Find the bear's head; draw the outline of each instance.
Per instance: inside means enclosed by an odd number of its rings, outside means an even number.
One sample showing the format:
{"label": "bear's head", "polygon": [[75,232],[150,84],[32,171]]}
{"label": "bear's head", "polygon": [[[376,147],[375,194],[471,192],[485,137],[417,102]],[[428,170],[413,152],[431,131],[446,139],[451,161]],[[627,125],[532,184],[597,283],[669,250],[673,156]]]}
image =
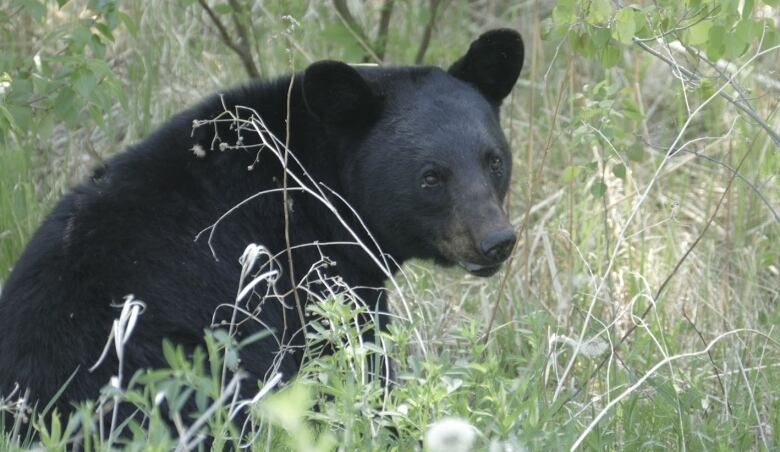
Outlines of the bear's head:
{"label": "bear's head", "polygon": [[321,124],[333,143],[333,157],[340,160],[342,194],[361,216],[384,251],[399,261],[414,257],[434,259],[442,264],[459,264],[473,274],[484,276],[494,274],[513,249],[517,237],[502,207],[509,185],[512,166],[510,150],[499,123],[499,106],[514,86],[522,66],[524,51],[521,36],[513,30],[501,29],[485,33],[472,43],[466,54],[445,71],[436,67],[354,67],[341,62],[323,61],[310,65],[303,76],[303,95],[308,110]]}

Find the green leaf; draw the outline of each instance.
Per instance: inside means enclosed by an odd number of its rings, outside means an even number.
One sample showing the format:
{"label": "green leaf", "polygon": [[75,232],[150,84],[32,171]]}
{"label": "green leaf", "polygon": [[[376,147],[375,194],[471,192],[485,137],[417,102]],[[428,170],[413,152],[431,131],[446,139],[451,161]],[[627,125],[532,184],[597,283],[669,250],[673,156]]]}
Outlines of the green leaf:
{"label": "green leaf", "polygon": [[588,22],[592,24],[600,24],[605,22],[609,20],[612,14],[612,5],[610,0],[592,0],[590,6],[588,17]]}
{"label": "green leaf", "polygon": [[604,68],[609,68],[615,66],[619,62],[621,57],[621,53],[620,48],[614,45],[607,45],[601,50],[600,55],[600,59],[601,63]]}
{"label": "green leaf", "polygon": [[617,40],[625,44],[630,44],[636,32],[635,14],[632,8],[627,7],[620,10],[615,17],[615,23],[612,32],[612,36]]}
{"label": "green leaf", "polygon": [[104,23],[98,22],[93,25],[97,31],[110,42],[114,42],[115,39],[113,35],[110,27]]}
{"label": "green leaf", "polygon": [[176,367],[177,361],[178,363],[177,355],[175,351],[172,343],[166,338],[162,343],[163,355],[168,365],[173,368]]}
{"label": "green leaf", "polygon": [[626,168],[624,164],[620,163],[621,164],[614,165],[612,168],[612,173],[617,177],[623,180],[625,180],[626,176]]}
{"label": "green leaf", "polygon": [[740,20],[734,29],[729,35],[726,41],[726,46],[725,53],[727,58],[735,58],[740,56],[747,51],[751,42],[751,28],[752,30],[751,21],[745,20]]}
{"label": "green leaf", "polygon": [[753,0],[744,0],[742,16],[743,19],[749,19],[752,15],[755,5],[755,1]]}
{"label": "green leaf", "polygon": [[579,175],[582,170],[582,168],[578,166],[568,166],[561,172],[561,178],[564,183],[568,183],[575,179]]}
{"label": "green leaf", "polygon": [[554,8],[552,16],[555,24],[562,25],[568,25],[574,22],[576,18],[576,4],[575,0],[560,0]]}
{"label": "green leaf", "polygon": [[107,127],[104,119],[102,110],[95,105],[90,103],[88,110],[90,115],[99,127],[101,129],[104,131],[107,131]]}
{"label": "green leaf", "polygon": [[589,27],[589,34],[592,41],[595,47],[600,50],[609,43],[610,39],[610,33],[609,29],[601,27]]}
{"label": "green leaf", "polygon": [[13,118],[13,120],[19,133],[25,134],[32,128],[33,120],[33,113],[30,107],[25,105],[19,105],[11,104],[7,106],[8,111]]}
{"label": "green leaf", "polygon": [[637,103],[632,99],[627,96],[623,102],[623,107],[622,111],[623,115],[627,118],[638,122],[642,120],[643,118],[642,112],[641,112]]}
{"label": "green leaf", "polygon": [[606,193],[607,187],[605,183],[604,183],[602,179],[599,179],[591,186],[590,191],[593,196],[599,198],[597,197],[601,197]]}
{"label": "green leaf", "polygon": [[725,49],[725,42],[726,28],[721,25],[714,25],[709,31],[706,52],[707,58],[711,60],[716,60],[723,56]]}
{"label": "green leaf", "polygon": [[709,32],[712,27],[712,22],[709,20],[704,20],[692,26],[688,31],[688,44],[697,46],[703,44],[707,41],[709,36]]}
{"label": "green leaf", "polygon": [[590,38],[589,34],[584,32],[580,33],[573,32],[573,37],[572,42],[574,50],[580,53],[583,57],[588,58],[594,56],[595,52],[595,48]]}
{"label": "green leaf", "polygon": [[91,99],[94,90],[97,84],[97,80],[94,74],[90,72],[86,71],[81,71],[77,73],[77,77],[74,83],[73,82],[73,87],[78,94],[84,99],[87,100]]}
{"label": "green leaf", "polygon": [[73,55],[77,53],[81,53],[83,47],[87,45],[92,39],[92,35],[90,31],[90,27],[87,25],[77,25],[71,27],[69,36],[68,37],[70,41],[74,48],[70,55]]}
{"label": "green leaf", "polygon": [[33,90],[33,85],[31,81],[24,79],[16,79],[11,82],[10,85],[6,90],[7,97],[11,103],[18,104],[27,104],[32,96]]}
{"label": "green leaf", "polygon": [[92,58],[83,60],[83,63],[97,76],[101,77],[114,78],[115,76],[108,64],[103,60]]}
{"label": "green leaf", "polygon": [[136,37],[138,34],[138,27],[134,20],[130,16],[123,12],[117,11],[116,13],[118,18],[125,26],[133,37]]}
{"label": "green leaf", "polygon": [[47,114],[41,118],[35,128],[35,131],[39,140],[46,142],[50,140],[53,134],[54,124],[54,120],[51,114]]}
{"label": "green leaf", "polygon": [[10,129],[14,129],[18,127],[14,118],[10,111],[0,103],[0,130],[6,128]]}

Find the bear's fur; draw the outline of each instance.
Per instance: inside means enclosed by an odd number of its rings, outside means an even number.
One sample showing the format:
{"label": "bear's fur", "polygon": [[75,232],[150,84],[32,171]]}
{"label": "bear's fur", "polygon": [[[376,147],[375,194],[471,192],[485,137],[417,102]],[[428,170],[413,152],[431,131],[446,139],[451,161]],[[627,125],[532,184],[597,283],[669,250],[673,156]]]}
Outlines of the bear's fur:
{"label": "bear's fur", "polygon": [[[95,398],[117,369],[117,359],[111,352],[93,372],[88,370],[99,359],[123,299],[130,293],[147,305],[125,347],[123,372],[126,379],[139,369],[165,366],[161,346],[164,337],[189,349],[202,344],[204,330],[230,319],[241,272],[240,257],[249,243],[261,244],[277,256],[273,267],[278,273],[274,296],[245,298],[241,308],[258,313],[258,319],[243,322],[236,333],[243,338],[269,327],[276,333],[242,349],[240,366],[252,379],[245,395],[251,395],[267,374],[279,351],[278,336],[293,349],[277,362],[280,373],[290,378],[300,366],[303,333],[290,278],[285,225],[288,221],[293,269],[299,277],[327,256],[330,265],[320,267],[320,277],[338,277],[377,313],[387,312],[382,288],[388,275],[362,247],[346,244],[358,238],[378,256],[386,256],[390,273],[408,258],[432,259],[444,265],[459,264],[476,275],[492,275],[509,254],[516,240],[502,208],[511,172],[511,154],[499,124],[498,108],[513,86],[523,63],[523,44],[517,32],[503,29],[484,33],[448,71],[435,67],[360,67],[332,61],[315,62],[302,73],[268,82],[256,82],[210,98],[171,119],[151,136],[109,160],[90,179],[65,195],[38,229],[8,278],[0,299],[0,394],[7,394],[17,385],[44,406],[73,374],[72,379],[55,405],[66,412],[72,402]],[[287,221],[283,206],[283,169],[277,156],[260,144],[260,136],[248,128],[239,131],[225,110],[247,121],[255,110],[272,134],[286,141],[289,92],[289,169],[300,176],[305,169],[346,223],[313,195],[295,190],[297,183],[288,177]],[[314,279],[304,281],[307,290],[297,290],[302,304],[325,289]],[[230,211],[213,230],[195,237]],[[260,284],[255,292],[263,293],[270,288]],[[319,242],[320,246],[295,246]]]}

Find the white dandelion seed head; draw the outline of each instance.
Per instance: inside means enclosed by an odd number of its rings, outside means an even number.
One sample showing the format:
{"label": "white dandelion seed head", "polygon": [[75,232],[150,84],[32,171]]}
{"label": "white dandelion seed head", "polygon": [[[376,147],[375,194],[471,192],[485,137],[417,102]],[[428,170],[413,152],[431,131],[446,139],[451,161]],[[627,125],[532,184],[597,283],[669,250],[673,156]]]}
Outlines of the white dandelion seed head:
{"label": "white dandelion seed head", "polygon": [[200,158],[205,158],[206,154],[206,152],[200,144],[196,144],[190,149],[195,156],[195,157]]}
{"label": "white dandelion seed head", "polygon": [[467,452],[471,450],[476,438],[476,428],[464,419],[451,417],[447,417],[441,419],[430,425],[425,435],[425,444],[428,451],[433,452]]}

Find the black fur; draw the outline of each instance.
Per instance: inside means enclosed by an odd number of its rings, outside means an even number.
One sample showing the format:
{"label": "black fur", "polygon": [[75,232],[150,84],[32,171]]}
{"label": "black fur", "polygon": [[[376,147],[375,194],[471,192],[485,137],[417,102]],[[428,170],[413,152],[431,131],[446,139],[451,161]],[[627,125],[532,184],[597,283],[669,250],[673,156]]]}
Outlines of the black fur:
{"label": "black fur", "polygon": [[[196,241],[195,236],[238,203],[261,191],[280,187],[282,175],[280,162],[266,150],[258,152],[256,134],[242,132],[244,149],[219,150],[220,143],[235,144],[239,136],[229,122],[219,123],[217,137],[212,123],[193,128],[193,121],[214,118],[238,105],[254,108],[275,135],[284,141],[290,76],[270,82],[257,82],[208,99],[173,118],[145,140],[109,160],[93,177],[64,196],[40,227],[12,271],[0,299],[0,394],[9,392],[17,382],[45,405],[75,370],[79,369],[56,406],[66,412],[72,402],[96,397],[118,367],[113,353],[93,372],[87,372],[100,355],[124,296],[132,294],[147,306],[126,349],[124,375],[129,376],[139,369],[164,366],[160,345],[164,337],[190,348],[202,343],[203,329],[230,317],[230,310],[216,307],[233,302],[239,282],[239,257],[249,243],[260,243],[279,255],[280,276],[276,292],[284,294],[291,288],[286,261],[282,194],[276,193],[254,198],[225,218],[215,230],[212,253],[205,236]],[[434,259],[444,264],[460,264],[477,274],[491,274],[505,257],[479,251],[485,236],[509,226],[500,206],[509,184],[511,156],[498,122],[497,106],[514,84],[522,64],[522,42],[515,32],[505,30],[482,36],[448,73],[436,67],[355,68],[338,62],[319,62],[294,77],[290,105],[290,147],[312,177],[344,197],[358,212],[385,253],[399,263],[411,258]],[[386,276],[360,247],[341,245],[320,247],[336,265],[325,270],[354,287],[366,287],[358,294],[380,312],[387,311],[382,290]],[[321,203],[307,194],[292,191],[289,218],[291,244],[354,240]],[[251,377],[246,396],[265,378],[278,347],[270,336],[248,347],[241,354],[241,366]],[[294,345],[303,344],[297,312],[270,298],[264,302],[260,318]],[[321,258],[317,247],[301,247],[292,252],[295,273],[303,273]],[[358,221],[335,195],[330,199],[366,243],[371,243]],[[285,355],[279,370],[289,378],[299,369],[301,356],[298,352]],[[246,322],[239,332],[244,337],[262,328],[255,322]],[[289,293],[283,302],[296,305]]]}

